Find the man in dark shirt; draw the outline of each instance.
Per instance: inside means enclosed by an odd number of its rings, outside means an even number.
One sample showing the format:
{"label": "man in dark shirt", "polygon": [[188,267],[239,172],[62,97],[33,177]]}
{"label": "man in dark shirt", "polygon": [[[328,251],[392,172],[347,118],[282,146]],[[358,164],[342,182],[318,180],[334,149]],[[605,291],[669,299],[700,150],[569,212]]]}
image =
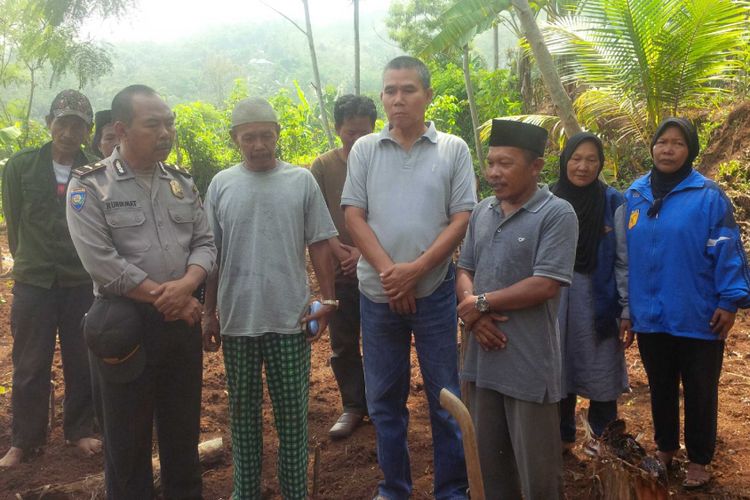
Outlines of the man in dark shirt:
{"label": "man in dark shirt", "polygon": [[345,95],[336,100],[334,114],[336,131],[342,142],[342,147],[331,150],[315,159],[311,167],[311,171],[320,187],[339,236],[328,240],[337,261],[335,287],[339,308],[333,314],[330,325],[331,367],[339,387],[344,411],[329,431],[330,438],[337,439],[348,437],[359,424],[367,413],[364,378],[360,348],[360,331],[359,294],[356,268],[360,255],[345,226],[343,211],[340,206],[341,196],[347,173],[347,158],[356,140],[365,135],[372,133],[377,117],[376,107],[372,99],[364,96]]}
{"label": "man in dark shirt", "polygon": [[0,467],[13,467],[46,442],[51,367],[56,338],[59,334],[65,385],[63,429],[66,441],[76,444],[87,457],[101,451],[101,442],[93,437],[93,410],[87,349],[81,331],[81,319],[92,303],[93,297],[91,280],[81,264],[70,237],[65,216],[65,196],[71,169],[96,160],[87,156],[82,149],[90,134],[93,117],[91,105],[85,96],[74,90],[64,90],[55,97],[46,120],[53,140],[40,148],[22,150],[10,158],[3,172],[2,187],[2,205],[6,220],[9,247],[14,260],[14,297],[11,310],[11,332],[13,336],[12,427],[11,448],[0,461]]}

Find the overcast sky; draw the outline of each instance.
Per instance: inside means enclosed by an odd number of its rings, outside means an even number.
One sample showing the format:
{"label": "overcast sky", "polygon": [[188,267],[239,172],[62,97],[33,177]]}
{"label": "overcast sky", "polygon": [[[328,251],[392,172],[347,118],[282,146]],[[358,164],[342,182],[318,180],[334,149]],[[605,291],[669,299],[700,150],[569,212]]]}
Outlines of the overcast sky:
{"label": "overcast sky", "polygon": [[[165,41],[183,38],[211,27],[241,23],[282,19],[280,15],[258,0],[137,0],[137,7],[121,19],[104,21],[92,19],[83,29],[95,38],[112,42],[123,40],[144,40]],[[332,21],[351,19],[353,15],[352,0],[309,0],[313,30],[319,29]],[[300,26],[304,26],[304,8],[301,0],[268,0],[267,3],[297,22]],[[369,13],[385,11],[392,0],[361,0],[360,5],[360,16],[364,17]]]}

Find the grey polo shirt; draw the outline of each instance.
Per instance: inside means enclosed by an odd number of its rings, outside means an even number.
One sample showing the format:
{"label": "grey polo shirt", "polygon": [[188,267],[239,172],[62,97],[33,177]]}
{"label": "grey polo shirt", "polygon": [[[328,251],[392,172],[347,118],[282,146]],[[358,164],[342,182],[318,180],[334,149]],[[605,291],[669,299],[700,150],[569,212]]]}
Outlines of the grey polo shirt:
{"label": "grey polo shirt", "polygon": [[[474,174],[468,147],[462,139],[436,130],[430,121],[427,132],[406,152],[392,137],[388,125],[379,133],[360,138],[353,147],[348,158],[348,172],[341,199],[341,205],[358,207],[366,210],[368,223],[386,252],[395,263],[411,262],[429,248],[441,232],[449,225],[450,217],[457,213],[471,211],[476,203]],[[388,301],[377,272],[365,259],[361,257],[357,269],[361,292],[372,301],[383,303]],[[416,284],[416,298],[429,296],[438,287],[445,277],[450,261],[449,256],[441,265],[437,266]]]}
{"label": "grey polo shirt", "polygon": [[[462,268],[474,273],[474,292],[478,294],[506,288],[528,277],[537,276],[550,278],[568,286],[572,279],[578,231],[576,214],[569,203],[553,195],[546,186],[542,186],[524,206],[508,217],[504,216],[495,197],[488,198],[479,203],[473,212],[458,264]],[[559,296],[532,307],[503,313],[510,319],[497,325],[509,338],[505,349],[486,352],[479,346],[474,336],[470,334],[461,379],[473,382],[479,387],[493,390],[514,398],[539,403],[555,403],[561,399],[561,359],[559,333],[557,321]]]}

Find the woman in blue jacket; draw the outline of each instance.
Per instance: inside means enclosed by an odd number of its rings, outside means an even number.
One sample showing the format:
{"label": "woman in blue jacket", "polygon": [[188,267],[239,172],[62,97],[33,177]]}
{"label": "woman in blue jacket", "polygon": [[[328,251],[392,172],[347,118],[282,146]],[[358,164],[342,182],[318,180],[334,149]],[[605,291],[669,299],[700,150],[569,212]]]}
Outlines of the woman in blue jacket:
{"label": "woman in blue jacket", "polygon": [[609,422],[617,419],[617,397],[629,387],[623,349],[618,334],[618,322],[621,317],[627,318],[627,289],[626,250],[622,230],[618,247],[615,229],[615,213],[624,201],[622,194],[598,179],[604,164],[603,144],[595,135],[583,132],[572,136],[567,142],[560,157],[560,178],[552,189],[554,194],[570,202],[577,214],[579,229],[573,280],[570,287],[561,289],[559,319],[563,365],[563,393],[568,395],[560,402],[560,428],[564,449],[572,448],[576,435],[575,414],[577,395],[589,399],[588,422],[594,434],[599,436]]}
{"label": "woman in blue jacket", "polygon": [[683,487],[694,488],[705,485],[711,478],[705,466],[712,461],[716,441],[718,389],[725,340],[734,323],[737,308],[750,306],[750,275],[731,203],[719,187],[691,167],[699,151],[697,132],[689,121],[679,118],[668,118],[658,127],[651,146],[654,167],[649,173],[635,181],[625,194],[627,206],[626,218],[629,267],[629,295],[632,332],[626,332],[624,341],[629,344],[636,332],[640,354],[649,380],[654,429],[659,458],[668,466],[679,447],[679,383],[683,385],[685,416],[685,442],[689,462]]}

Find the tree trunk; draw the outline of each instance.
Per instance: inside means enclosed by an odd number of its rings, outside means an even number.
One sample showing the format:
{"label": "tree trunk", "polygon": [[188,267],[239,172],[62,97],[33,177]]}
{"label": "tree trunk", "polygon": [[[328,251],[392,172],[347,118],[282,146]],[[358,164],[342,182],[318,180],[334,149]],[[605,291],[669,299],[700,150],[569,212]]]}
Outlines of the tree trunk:
{"label": "tree trunk", "polygon": [[523,48],[518,48],[517,69],[518,76],[519,90],[522,100],[522,109],[524,114],[531,114],[533,107],[533,93],[530,58]]}
{"label": "tree trunk", "polygon": [[477,158],[480,167],[484,165],[484,158],[481,140],[479,133],[479,123],[470,72],[470,57],[468,45],[463,46],[463,69],[467,94],[467,97],[469,104]]}
{"label": "tree trunk", "polygon": [[496,72],[499,68],[499,26],[496,22],[493,26],[493,68]]}
{"label": "tree trunk", "polygon": [[30,66],[29,65],[30,79],[30,88],[29,99],[25,117],[24,122],[22,127],[23,133],[22,137],[20,141],[21,148],[25,148],[28,140],[29,134],[30,122],[30,118],[35,92],[36,83],[35,80],[35,68]]}
{"label": "tree trunk", "polygon": [[332,149],[335,147],[335,141],[329,123],[323,95],[323,89],[321,83],[312,31],[308,0],[301,0],[304,6],[306,25],[306,33],[309,46],[314,77],[314,84],[320,108],[321,116],[321,121],[328,140],[329,148]]}
{"label": "tree trunk", "polygon": [[361,90],[360,85],[360,41],[359,18],[359,0],[353,0],[354,14],[354,66],[354,91],[355,95],[360,95]]}
{"label": "tree trunk", "polygon": [[569,137],[582,130],[577,120],[572,103],[561,82],[559,75],[539,29],[530,6],[527,0],[512,0],[512,4],[517,12],[527,39],[531,47],[538,66],[542,75],[543,80],[553,102],[556,107],[567,136]]}

